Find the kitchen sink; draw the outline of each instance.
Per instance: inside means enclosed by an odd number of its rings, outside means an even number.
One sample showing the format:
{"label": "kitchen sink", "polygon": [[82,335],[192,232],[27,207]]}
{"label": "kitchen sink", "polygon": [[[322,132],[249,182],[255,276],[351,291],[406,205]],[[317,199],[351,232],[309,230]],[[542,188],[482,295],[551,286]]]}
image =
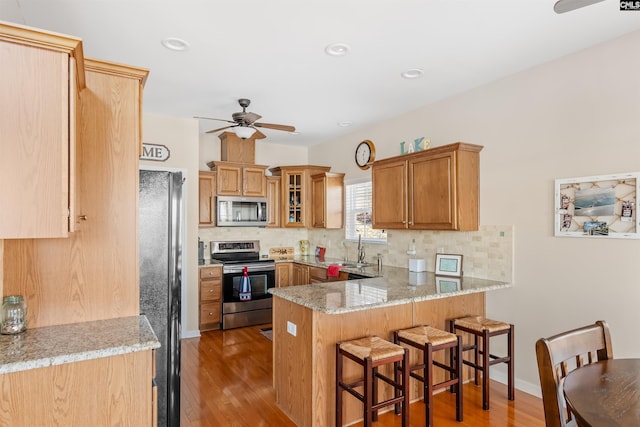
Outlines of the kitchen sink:
{"label": "kitchen sink", "polygon": [[361,268],[368,267],[373,265],[375,264],[370,263],[366,263],[346,262],[334,262],[336,263],[331,263],[332,265],[336,265],[348,268]]}

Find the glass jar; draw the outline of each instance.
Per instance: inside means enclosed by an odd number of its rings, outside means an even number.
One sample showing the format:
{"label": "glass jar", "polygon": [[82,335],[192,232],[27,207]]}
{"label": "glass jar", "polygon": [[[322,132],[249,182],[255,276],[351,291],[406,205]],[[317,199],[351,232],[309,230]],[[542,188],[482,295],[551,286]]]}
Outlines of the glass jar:
{"label": "glass jar", "polygon": [[0,333],[5,334],[17,334],[26,330],[26,312],[27,308],[22,296],[16,295],[4,297],[2,306],[1,319]]}

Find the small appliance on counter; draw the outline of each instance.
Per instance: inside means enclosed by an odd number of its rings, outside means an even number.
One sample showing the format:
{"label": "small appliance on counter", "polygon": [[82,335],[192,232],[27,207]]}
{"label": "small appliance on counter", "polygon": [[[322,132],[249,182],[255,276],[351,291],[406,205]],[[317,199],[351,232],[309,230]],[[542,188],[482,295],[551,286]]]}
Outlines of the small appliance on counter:
{"label": "small appliance on counter", "polygon": [[409,271],[412,272],[425,272],[426,270],[426,260],[424,259],[410,258],[409,261]]}

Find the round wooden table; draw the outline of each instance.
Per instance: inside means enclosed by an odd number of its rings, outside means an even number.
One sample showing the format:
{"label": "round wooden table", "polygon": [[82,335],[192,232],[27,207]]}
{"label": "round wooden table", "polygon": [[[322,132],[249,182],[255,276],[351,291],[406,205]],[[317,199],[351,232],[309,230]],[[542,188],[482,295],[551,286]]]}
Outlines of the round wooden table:
{"label": "round wooden table", "polygon": [[570,372],[565,379],[563,392],[579,427],[626,427],[640,427],[640,359],[611,359],[588,365]]}

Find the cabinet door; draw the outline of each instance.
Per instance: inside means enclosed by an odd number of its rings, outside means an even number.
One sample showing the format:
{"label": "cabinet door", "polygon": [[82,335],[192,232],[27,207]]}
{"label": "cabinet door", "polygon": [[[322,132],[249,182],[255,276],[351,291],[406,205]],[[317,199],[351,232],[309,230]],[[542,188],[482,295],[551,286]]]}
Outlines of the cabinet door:
{"label": "cabinet door", "polygon": [[242,168],[236,166],[220,164],[216,166],[217,178],[217,184],[216,193],[217,195],[232,196],[238,196],[242,194]]}
{"label": "cabinet door", "polygon": [[314,176],[312,180],[313,205],[312,208],[312,227],[317,228],[325,228],[326,224],[325,218],[327,209],[326,204],[326,184],[327,178],[323,175],[318,176]]}
{"label": "cabinet door", "polygon": [[75,80],[70,80],[70,57],[68,53],[0,41],[0,63],[4,64],[0,81],[0,140],[2,144],[2,154],[0,158],[0,181],[2,185],[0,193],[0,204],[3,208],[2,219],[0,223],[0,238],[37,238],[68,237],[70,212],[73,194],[69,186],[71,180],[70,171],[76,165],[70,165],[70,149],[72,156],[75,147],[70,142],[70,126],[76,127],[69,117],[75,115],[75,111],[69,111],[76,101]]}
{"label": "cabinet door", "polygon": [[277,228],[281,226],[281,205],[280,200],[281,188],[280,177],[270,176],[266,178],[267,184],[267,227]]}
{"label": "cabinet door", "polygon": [[215,196],[216,176],[216,172],[199,172],[199,226],[215,226]]}
{"label": "cabinet door", "polygon": [[309,280],[308,267],[300,264],[294,263],[292,267],[292,285],[302,285],[309,284]]}
{"label": "cabinet door", "polygon": [[409,162],[408,179],[410,189],[409,208],[409,228],[439,230],[455,230],[456,218],[455,202],[456,198],[455,155],[455,151],[432,156],[416,158]]}
{"label": "cabinet door", "polygon": [[266,183],[265,168],[245,166],[243,169],[243,195],[245,196],[266,197]]}
{"label": "cabinet door", "polygon": [[403,159],[399,161],[386,163],[380,165],[374,164],[372,168],[372,212],[373,228],[382,229],[403,229],[407,227],[407,184],[406,163]]}
{"label": "cabinet door", "polygon": [[275,279],[276,283],[276,287],[286,287],[292,285],[292,262],[285,262],[283,263],[276,263]]}
{"label": "cabinet door", "polygon": [[284,211],[283,223],[285,227],[301,228],[305,227],[304,214],[305,207],[304,190],[304,181],[305,175],[303,171],[288,171],[283,174],[282,181],[282,191]]}

